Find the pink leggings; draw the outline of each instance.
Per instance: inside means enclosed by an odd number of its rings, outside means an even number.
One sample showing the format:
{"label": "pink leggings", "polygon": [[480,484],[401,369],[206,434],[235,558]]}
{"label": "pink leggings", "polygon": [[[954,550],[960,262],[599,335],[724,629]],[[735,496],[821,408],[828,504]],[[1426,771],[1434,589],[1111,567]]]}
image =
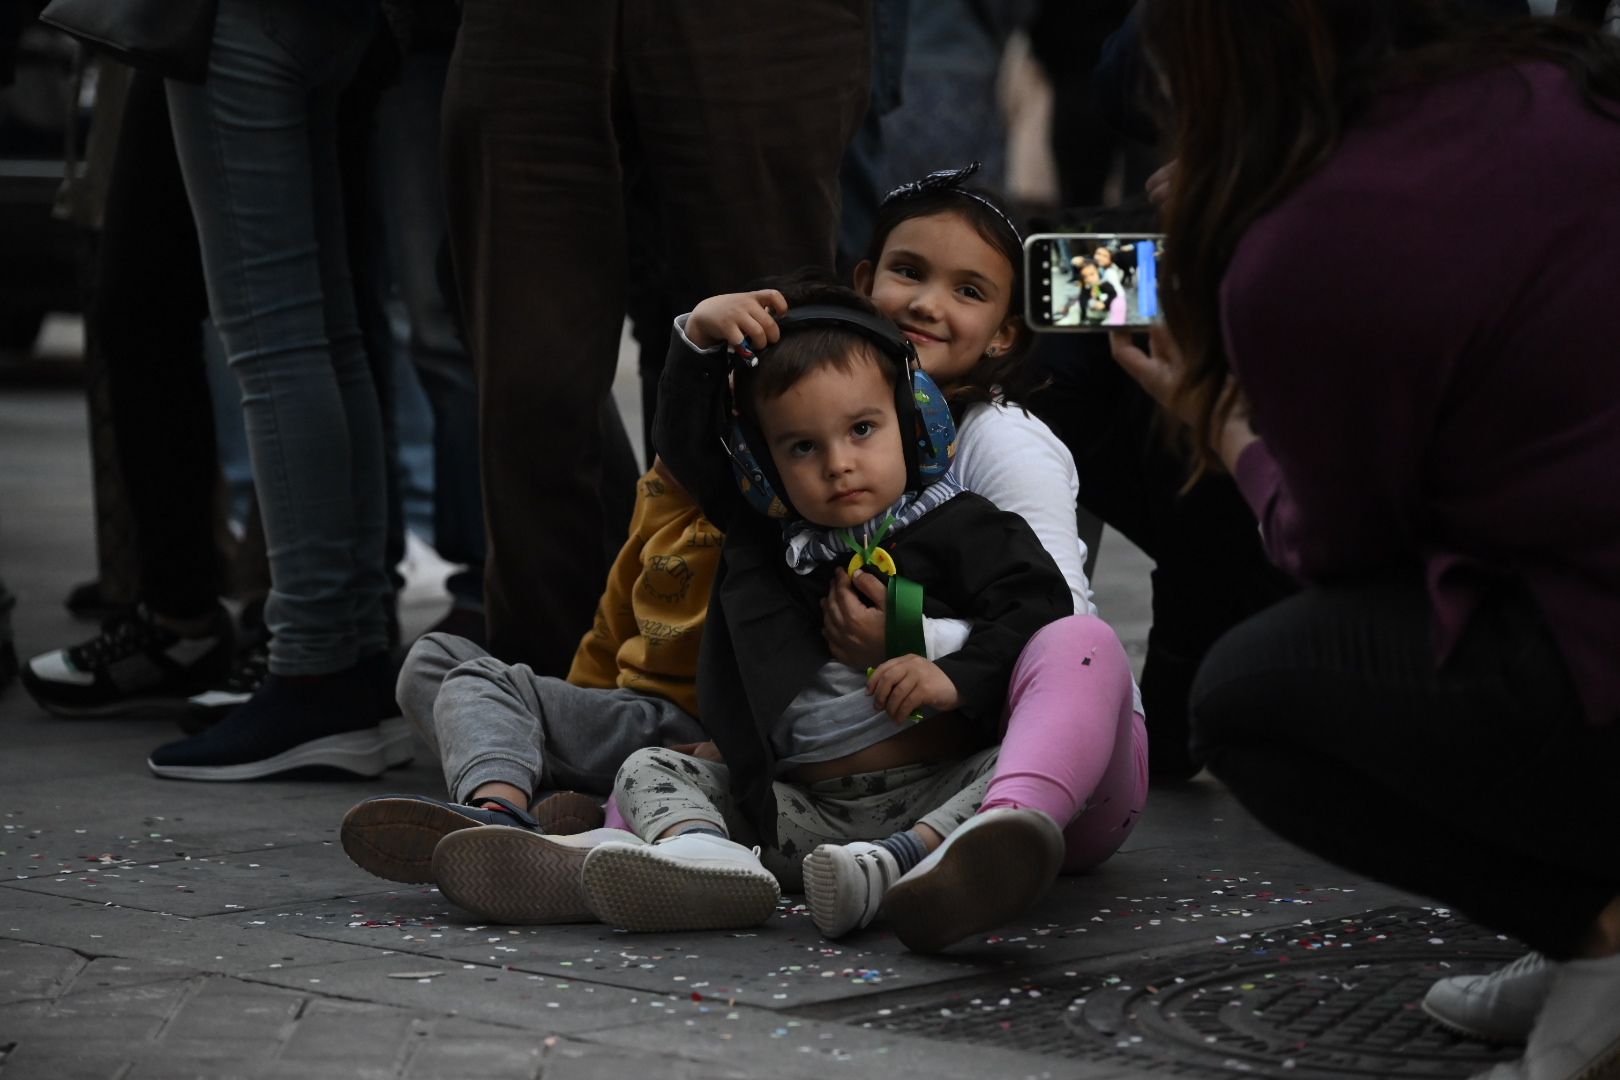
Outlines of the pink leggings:
{"label": "pink leggings", "polygon": [[[1149,785],[1144,718],[1134,711],[1131,668],[1118,636],[1100,617],[1071,616],[1046,626],[1030,640],[1016,664],[1010,684],[998,763],[980,810],[1011,806],[1041,810],[1065,827],[1066,853],[1063,871],[1070,874],[1097,866],[1117,849],[1130,834],[1144,806]],[[607,827],[626,828],[611,797],[606,805]]]}
{"label": "pink leggings", "polygon": [[981,810],[1016,806],[1044,811],[1065,828],[1066,854],[1063,871],[1070,874],[1096,866],[1117,850],[1130,834],[1144,806],[1149,785],[1145,722],[1134,709],[1131,671],[1124,649],[1111,627],[1095,615],[1068,617],[1046,626],[1031,639],[1018,660],[1010,684],[1000,755]]}

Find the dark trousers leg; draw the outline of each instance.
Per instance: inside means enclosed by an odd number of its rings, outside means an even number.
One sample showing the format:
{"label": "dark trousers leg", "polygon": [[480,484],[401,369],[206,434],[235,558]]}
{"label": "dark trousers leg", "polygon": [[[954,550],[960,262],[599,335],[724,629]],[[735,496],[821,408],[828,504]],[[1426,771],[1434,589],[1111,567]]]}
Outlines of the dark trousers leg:
{"label": "dark trousers leg", "polygon": [[94,303],[87,315],[106,362],[116,444],[134,523],[141,596],[158,613],[183,618],[209,613],[223,590],[223,569],[215,533],[218,471],[211,400],[204,368],[200,327],[207,305],[195,230],[171,136],[163,80],[138,73],[131,84],[109,190]]}
{"label": "dark trousers leg", "polygon": [[1034,409],[1053,427],[1074,455],[1081,481],[1080,504],[1126,536],[1156,563],[1152,576],[1152,621],[1141,685],[1150,742],[1150,761],[1155,779],[1183,779],[1199,768],[1187,746],[1187,695],[1208,648],[1231,627],[1293,593],[1295,585],[1269,562],[1262,548],[1254,518],[1231,478],[1212,474],[1184,493],[1187,467],[1166,443],[1155,404],[1111,361],[1105,340],[1093,335],[1049,335],[1035,357],[1053,373],[1054,383],[1034,399]]}
{"label": "dark trousers leg", "polygon": [[1194,746],[1259,820],[1301,847],[1368,876],[1430,896],[1556,957],[1568,957],[1603,907],[1620,892],[1620,729],[1589,727],[1555,643],[1530,601],[1505,590],[1488,598],[1445,664],[1436,670],[1430,635],[1430,607],[1422,582],[1415,579],[1308,590],[1247,621],[1223,638],[1208,654],[1192,693]]}
{"label": "dark trousers leg", "polygon": [[491,653],[506,661],[528,663],[542,674],[564,675],[605,579],[603,484],[631,485],[634,478],[605,476],[601,408],[611,388],[624,308],[625,242],[618,157],[610,113],[619,5],[537,5],[468,0],[448,75],[441,121],[451,248],[478,381],[481,464],[487,532],[486,609]]}
{"label": "dark trousers leg", "polygon": [[[492,652],[503,660],[528,662],[540,673],[562,675],[590,619],[606,576],[604,490],[632,491],[634,476],[608,475],[602,405],[610,390],[625,306],[626,238],[614,96],[617,88],[629,97],[628,115],[668,202],[669,248],[686,260],[676,274],[690,301],[758,275],[815,263],[831,268],[837,213],[837,164],[849,132],[824,118],[852,98],[851,127],[865,100],[865,75],[849,70],[848,57],[865,55],[865,4],[860,2],[536,5],[467,0],[446,86],[442,135],[452,248],[479,381],[482,464],[489,543],[486,599]],[[763,78],[739,57],[771,56],[771,77]]]}

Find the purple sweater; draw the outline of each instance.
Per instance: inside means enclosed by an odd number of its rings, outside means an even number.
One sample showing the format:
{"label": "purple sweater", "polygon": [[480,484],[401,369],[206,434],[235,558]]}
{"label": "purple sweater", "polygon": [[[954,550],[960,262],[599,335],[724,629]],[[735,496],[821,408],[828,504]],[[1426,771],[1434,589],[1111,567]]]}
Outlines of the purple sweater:
{"label": "purple sweater", "polygon": [[1325,581],[1393,567],[1424,567],[1432,605],[1437,656],[1443,659],[1465,627],[1485,581],[1506,576],[1528,586],[1561,647],[1593,724],[1620,720],[1620,123],[1589,112],[1559,68],[1539,64],[1478,74],[1386,97],[1354,126],[1325,166],[1256,222],[1241,240],[1222,288],[1226,348],[1263,436],[1237,462],[1237,480],[1260,520],[1266,547],[1280,567],[1307,581]]}

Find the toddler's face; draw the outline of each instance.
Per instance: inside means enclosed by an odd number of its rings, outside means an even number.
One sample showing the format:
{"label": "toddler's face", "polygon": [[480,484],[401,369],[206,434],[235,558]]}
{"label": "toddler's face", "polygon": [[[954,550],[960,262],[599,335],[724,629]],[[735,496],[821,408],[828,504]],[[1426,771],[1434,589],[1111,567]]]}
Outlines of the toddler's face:
{"label": "toddler's face", "polygon": [[1095,266],[1089,265],[1082,268],[1081,275],[1083,283],[1089,286],[1098,284],[1100,280],[1099,269]]}
{"label": "toddler's face", "polygon": [[863,524],[884,511],[905,492],[906,471],[893,389],[876,361],[862,356],[848,372],[829,365],[806,375],[779,397],[759,401],[757,411],[762,434],[792,504],[809,522],[826,527],[849,527]]}

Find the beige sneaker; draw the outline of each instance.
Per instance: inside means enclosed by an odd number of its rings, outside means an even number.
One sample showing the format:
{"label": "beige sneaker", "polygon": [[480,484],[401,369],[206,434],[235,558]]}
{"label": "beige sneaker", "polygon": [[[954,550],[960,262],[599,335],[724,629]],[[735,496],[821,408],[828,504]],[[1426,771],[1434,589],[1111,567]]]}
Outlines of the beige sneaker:
{"label": "beige sneaker", "polygon": [[583,883],[586,903],[598,919],[617,928],[635,931],[681,931],[746,928],[764,923],[774,911],[781,894],[778,881],[759,861],[758,851],[713,834],[686,833],[652,844],[604,844],[592,850],[584,862]]}
{"label": "beige sneaker", "polygon": [[439,841],[432,855],[432,874],[445,898],[482,921],[512,924],[538,924],[595,921],[581,889],[581,870],[590,851],[606,842],[625,847],[643,844],[635,835],[618,830],[600,829],[569,835],[550,835],[502,825],[487,825],[450,832]]}

